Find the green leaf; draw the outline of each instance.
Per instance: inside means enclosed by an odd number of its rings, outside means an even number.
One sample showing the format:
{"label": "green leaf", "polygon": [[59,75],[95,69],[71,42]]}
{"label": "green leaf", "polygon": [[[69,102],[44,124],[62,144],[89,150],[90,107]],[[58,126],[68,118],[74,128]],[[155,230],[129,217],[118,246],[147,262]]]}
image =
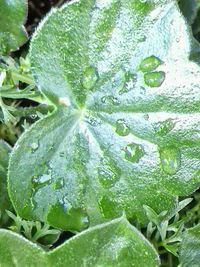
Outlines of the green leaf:
{"label": "green leaf", "polygon": [[99,225],[88,230],[74,237],[53,251],[49,253],[49,256],[52,266],[57,267],[65,266],[72,267],[77,267],[82,266],[93,267],[101,266],[118,267],[137,266],[150,267],[159,266],[159,260],[156,252],[147,240],[143,237],[139,231],[127,222],[124,218],[120,218],[105,224]]}
{"label": "green leaf", "polygon": [[199,143],[200,123],[199,108],[200,104],[199,81],[200,70],[198,65],[190,60],[193,40],[184,18],[181,14],[176,1],[141,1],[131,0],[81,1],[72,2],[52,11],[39,26],[31,42],[30,57],[33,72],[38,87],[56,106],[55,113],[39,121],[21,137],[12,153],[9,169],[9,190],[12,201],[19,215],[28,219],[45,221],[55,227],[67,230],[78,231],[87,227],[120,216],[124,211],[129,219],[138,219],[142,224],[148,220],[142,205],[147,205],[158,214],[165,210],[169,211],[173,208],[176,197],[191,194],[200,184],[200,148]]}
{"label": "green leaf", "polygon": [[23,237],[13,232],[7,230],[1,229],[0,230],[0,262],[2,267],[13,267],[17,266],[24,267],[31,266],[29,267],[42,266],[47,266],[46,263],[45,252],[39,247],[35,244],[29,241]]}
{"label": "green leaf", "polygon": [[50,252],[46,253],[37,246],[18,235],[6,230],[0,230],[0,260],[2,267],[7,266],[11,267],[16,265],[21,267],[34,266],[62,267],[66,266],[79,267],[90,266],[95,267],[99,266],[118,267],[136,266],[151,267],[155,267],[159,266],[159,260],[158,255],[150,243],[143,237],[141,233],[128,223],[127,219],[121,218],[105,224],[99,225],[83,232],[70,239],[57,248]]}
{"label": "green leaf", "polygon": [[11,51],[17,50],[26,40],[27,42],[27,34],[23,24],[25,22],[27,11],[27,1],[25,0],[1,0],[0,3],[0,54],[5,54]]}
{"label": "green leaf", "polygon": [[200,248],[200,224],[198,224],[198,225],[194,227],[187,230],[184,235],[183,238],[180,250],[180,267],[199,267],[200,257],[200,252],[199,254]]}
{"label": "green leaf", "polygon": [[197,14],[197,0],[179,0],[179,4],[180,8],[187,20],[190,25],[192,25]]}
{"label": "green leaf", "polygon": [[0,226],[1,226],[5,225],[8,220],[8,217],[5,211],[7,209],[12,209],[12,206],[9,199],[7,191],[7,169],[8,165],[9,155],[11,151],[11,147],[5,142],[2,140],[0,140]]}

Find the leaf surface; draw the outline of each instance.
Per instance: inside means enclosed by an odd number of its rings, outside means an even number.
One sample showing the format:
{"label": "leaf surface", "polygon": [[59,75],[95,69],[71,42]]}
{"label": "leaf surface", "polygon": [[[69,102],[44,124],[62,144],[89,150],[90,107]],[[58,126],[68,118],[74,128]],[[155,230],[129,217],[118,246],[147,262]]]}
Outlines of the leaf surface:
{"label": "leaf surface", "polygon": [[12,154],[9,170],[9,188],[12,201],[18,213],[25,218],[46,221],[51,225],[62,229],[79,231],[87,227],[120,216],[124,211],[129,219],[137,219],[144,224],[147,219],[142,205],[148,205],[158,213],[173,208],[177,196],[188,195],[200,185],[200,118],[199,113],[200,101],[199,84],[200,70],[198,65],[189,59],[194,42],[176,1],[143,1],[127,0],[85,1],[81,0],[72,2],[52,11],[39,26],[32,40],[30,52],[30,57],[36,82],[41,91],[57,106],[53,114],[39,121],[20,138]]}
{"label": "leaf surface", "polygon": [[121,267],[134,266],[155,267],[159,266],[159,262],[158,255],[150,243],[143,237],[141,233],[128,223],[127,219],[122,218],[94,227],[79,234],[67,241],[63,244],[50,252],[46,253],[36,245],[26,240],[22,237],[12,232],[5,230],[0,230],[0,261],[2,267],[6,267],[21,266],[19,267],[34,266],[63,267],[68,266],[76,267],[95,266]]}
{"label": "leaf surface", "polygon": [[193,267],[197,267],[199,266],[200,258],[200,253],[199,255],[200,247],[200,224],[198,224],[198,225],[194,227],[187,230],[184,235],[183,240],[181,244],[180,253],[180,267],[188,267],[192,266]]}
{"label": "leaf surface", "polygon": [[35,244],[27,240],[21,236],[13,232],[4,229],[0,229],[0,266],[3,267],[14,267],[18,266],[23,267],[31,266],[29,267],[42,266],[46,266],[51,267],[46,264],[46,260],[44,251]]}
{"label": "leaf surface", "polygon": [[154,267],[159,266],[159,261],[157,253],[150,244],[141,234],[138,230],[128,223],[123,217],[112,221],[92,228],[83,232],[72,238],[56,249],[49,253],[49,256],[52,266],[59,267],[65,266],[74,267],[84,266],[91,267],[105,266],[112,267],[125,267],[129,266],[131,267],[135,266]]}
{"label": "leaf surface", "polygon": [[11,209],[12,206],[8,196],[7,187],[7,172],[9,157],[10,151],[11,153],[11,148],[7,143],[2,140],[0,140],[0,226],[4,225],[7,222],[8,218],[8,217],[5,211],[7,209],[11,210],[12,208]]}
{"label": "leaf surface", "polygon": [[11,51],[17,50],[26,40],[27,42],[27,34],[23,24],[25,22],[27,11],[27,1],[25,0],[1,0],[0,3],[0,54],[5,54]]}

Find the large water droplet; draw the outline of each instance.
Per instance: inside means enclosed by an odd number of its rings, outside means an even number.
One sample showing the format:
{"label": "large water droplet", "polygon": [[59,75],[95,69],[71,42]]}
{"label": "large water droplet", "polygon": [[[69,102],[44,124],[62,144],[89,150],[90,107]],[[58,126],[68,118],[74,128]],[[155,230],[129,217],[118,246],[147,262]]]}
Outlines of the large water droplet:
{"label": "large water droplet", "polygon": [[47,215],[47,219],[48,221],[51,225],[64,230],[79,231],[83,230],[89,226],[89,219],[88,215],[84,209],[82,208],[76,208],[72,206],[70,206],[67,208],[59,203],[56,204],[50,207]]}
{"label": "large water droplet", "polygon": [[92,89],[97,81],[98,79],[98,75],[97,70],[93,67],[92,66],[85,68],[85,70],[83,72],[82,84],[84,88],[88,89]]}
{"label": "large water droplet", "polygon": [[39,143],[38,142],[34,142],[30,144],[31,150],[33,152],[35,152],[39,147]]}
{"label": "large water droplet", "polygon": [[114,186],[117,181],[119,180],[121,173],[120,169],[118,168],[117,167],[115,163],[110,160],[106,157],[102,159],[100,167],[98,169],[98,177],[99,181],[102,185],[104,188],[108,188]]}
{"label": "large water droplet", "polygon": [[119,99],[113,96],[104,96],[101,98],[101,102],[104,104],[111,105],[115,105],[116,106],[120,105],[120,103]]}
{"label": "large water droplet", "polygon": [[128,144],[125,148],[124,150],[123,148],[124,157],[126,160],[134,163],[138,163],[140,159],[144,156],[144,150],[142,146],[138,144],[134,143],[130,143],[132,144]]}
{"label": "large water droplet", "polygon": [[44,174],[37,176],[39,177],[33,178],[32,183],[33,183],[33,187],[36,188],[44,186],[50,183],[52,178],[51,175],[51,173],[46,173],[48,174]]}
{"label": "large water droplet", "polygon": [[119,119],[118,121],[117,119],[116,126],[116,133],[121,136],[126,136],[130,133],[130,129],[127,125],[124,119]]}
{"label": "large water droplet", "polygon": [[161,86],[165,79],[165,73],[161,71],[157,72],[153,72],[147,73],[144,74],[144,80],[146,84],[147,85],[151,87],[157,87]]}
{"label": "large water droplet", "polygon": [[118,206],[117,203],[116,203],[106,195],[107,196],[103,196],[99,201],[99,207],[102,214],[104,218],[108,219],[111,218],[119,217],[121,215],[119,210],[121,209],[118,210]]}
{"label": "large water droplet", "polygon": [[169,133],[174,127],[174,123],[172,119],[167,119],[167,120],[160,122],[154,124],[153,126],[156,133],[157,134],[160,136],[163,136]]}
{"label": "large water droplet", "polygon": [[181,154],[179,149],[173,146],[168,147],[162,148],[159,151],[162,168],[165,173],[170,174],[174,174],[179,170],[181,163]]}
{"label": "large water droplet", "polygon": [[144,72],[150,72],[154,70],[160,65],[162,64],[162,62],[159,58],[154,56],[149,56],[151,57],[148,57],[143,60],[142,61],[140,65],[140,70]]}
{"label": "large water droplet", "polygon": [[55,182],[52,184],[54,185],[52,185],[55,190],[62,189],[64,185],[64,180],[65,179],[61,178],[59,179]]}

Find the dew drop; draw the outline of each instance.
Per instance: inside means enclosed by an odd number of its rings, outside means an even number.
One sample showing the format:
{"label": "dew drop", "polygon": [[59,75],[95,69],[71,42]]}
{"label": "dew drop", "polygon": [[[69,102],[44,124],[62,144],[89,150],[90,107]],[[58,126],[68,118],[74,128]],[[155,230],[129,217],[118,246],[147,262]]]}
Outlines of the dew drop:
{"label": "dew drop", "polygon": [[111,105],[115,105],[116,106],[120,105],[120,103],[119,99],[113,96],[104,96],[101,98],[101,102],[104,104]]}
{"label": "dew drop", "polygon": [[140,70],[143,72],[150,72],[154,70],[159,66],[163,63],[162,62],[159,58],[154,56],[149,56],[151,57],[148,57],[142,60],[141,64],[140,65]]}
{"label": "dew drop", "polygon": [[116,133],[121,136],[126,136],[130,133],[130,129],[127,125],[124,119],[119,119],[118,121],[117,119],[116,126]]}
{"label": "dew drop", "polygon": [[179,170],[181,163],[181,154],[179,149],[173,146],[168,147],[162,148],[159,151],[162,168],[165,173],[170,174],[174,174]]}
{"label": "dew drop", "polygon": [[156,133],[157,134],[160,136],[164,136],[170,132],[174,127],[174,121],[173,123],[172,119],[167,119],[167,120],[160,122],[154,124],[153,126]]}
{"label": "dew drop", "polygon": [[116,164],[110,160],[106,157],[102,159],[100,167],[98,169],[98,177],[99,181],[102,185],[105,188],[109,188],[115,185],[115,184],[119,179],[121,175],[121,172],[119,168],[117,168]]}
{"label": "dew drop", "polygon": [[145,42],[147,38],[145,35],[143,35],[139,37],[138,42]]}
{"label": "dew drop", "polygon": [[38,142],[34,142],[30,144],[30,145],[32,152],[35,152],[39,147],[39,143]]}
{"label": "dew drop", "polygon": [[119,93],[120,95],[128,92],[134,89],[137,81],[137,75],[135,74],[133,74],[129,72],[125,72],[124,75],[124,85],[122,89],[120,89]]}
{"label": "dew drop", "polygon": [[103,196],[99,201],[99,207],[103,217],[109,219],[107,218],[112,218],[119,217],[121,215],[118,209],[116,208],[118,207],[117,203],[116,203],[111,199],[107,196]]}
{"label": "dew drop", "polygon": [[92,89],[97,81],[98,79],[98,75],[97,70],[93,67],[92,66],[85,68],[85,70],[83,72],[82,84],[85,89]]}
{"label": "dew drop", "polygon": [[36,114],[31,114],[30,117],[30,118],[34,120],[39,116]]}
{"label": "dew drop", "polygon": [[53,189],[58,190],[58,189],[62,189],[64,185],[64,179],[62,178],[60,179],[59,179],[55,182],[54,182],[52,186],[53,186]]}
{"label": "dew drop", "polygon": [[100,125],[101,123],[102,122],[98,119],[91,115],[86,115],[85,117],[85,121],[90,124],[90,125],[94,127]]}
{"label": "dew drop", "polygon": [[36,188],[38,188],[46,185],[50,183],[52,178],[51,175],[50,171],[49,173],[45,174],[43,174],[35,178],[33,178],[32,183],[33,183],[33,187]]}
{"label": "dew drop", "polygon": [[135,163],[138,163],[140,159],[144,156],[144,150],[142,146],[138,144],[134,143],[130,143],[132,144],[128,144],[125,148],[126,149],[123,149],[124,158],[128,161]]}
{"label": "dew drop", "polygon": [[160,87],[164,81],[165,79],[165,73],[161,71],[157,72],[153,72],[147,73],[144,74],[144,80],[146,84],[147,85],[151,87]]}
{"label": "dew drop", "polygon": [[59,153],[59,155],[62,159],[65,155],[65,152],[63,151]]}
{"label": "dew drop", "polygon": [[89,225],[89,219],[88,215],[84,209],[82,208],[73,207],[72,205],[67,208],[59,203],[56,204],[51,206],[49,209],[47,216],[48,222],[53,226],[63,229],[63,230],[80,231],[87,228]]}

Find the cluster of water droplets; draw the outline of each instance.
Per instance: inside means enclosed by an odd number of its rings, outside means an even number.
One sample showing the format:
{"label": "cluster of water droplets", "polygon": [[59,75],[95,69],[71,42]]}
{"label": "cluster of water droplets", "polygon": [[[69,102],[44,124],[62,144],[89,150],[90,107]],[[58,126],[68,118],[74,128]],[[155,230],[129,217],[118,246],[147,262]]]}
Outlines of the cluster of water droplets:
{"label": "cluster of water droplets", "polygon": [[164,81],[165,79],[165,72],[161,71],[156,71],[156,70],[162,63],[162,61],[157,57],[153,55],[142,60],[142,61],[140,64],[140,69],[144,74],[144,81],[147,86],[152,87],[160,87]]}

